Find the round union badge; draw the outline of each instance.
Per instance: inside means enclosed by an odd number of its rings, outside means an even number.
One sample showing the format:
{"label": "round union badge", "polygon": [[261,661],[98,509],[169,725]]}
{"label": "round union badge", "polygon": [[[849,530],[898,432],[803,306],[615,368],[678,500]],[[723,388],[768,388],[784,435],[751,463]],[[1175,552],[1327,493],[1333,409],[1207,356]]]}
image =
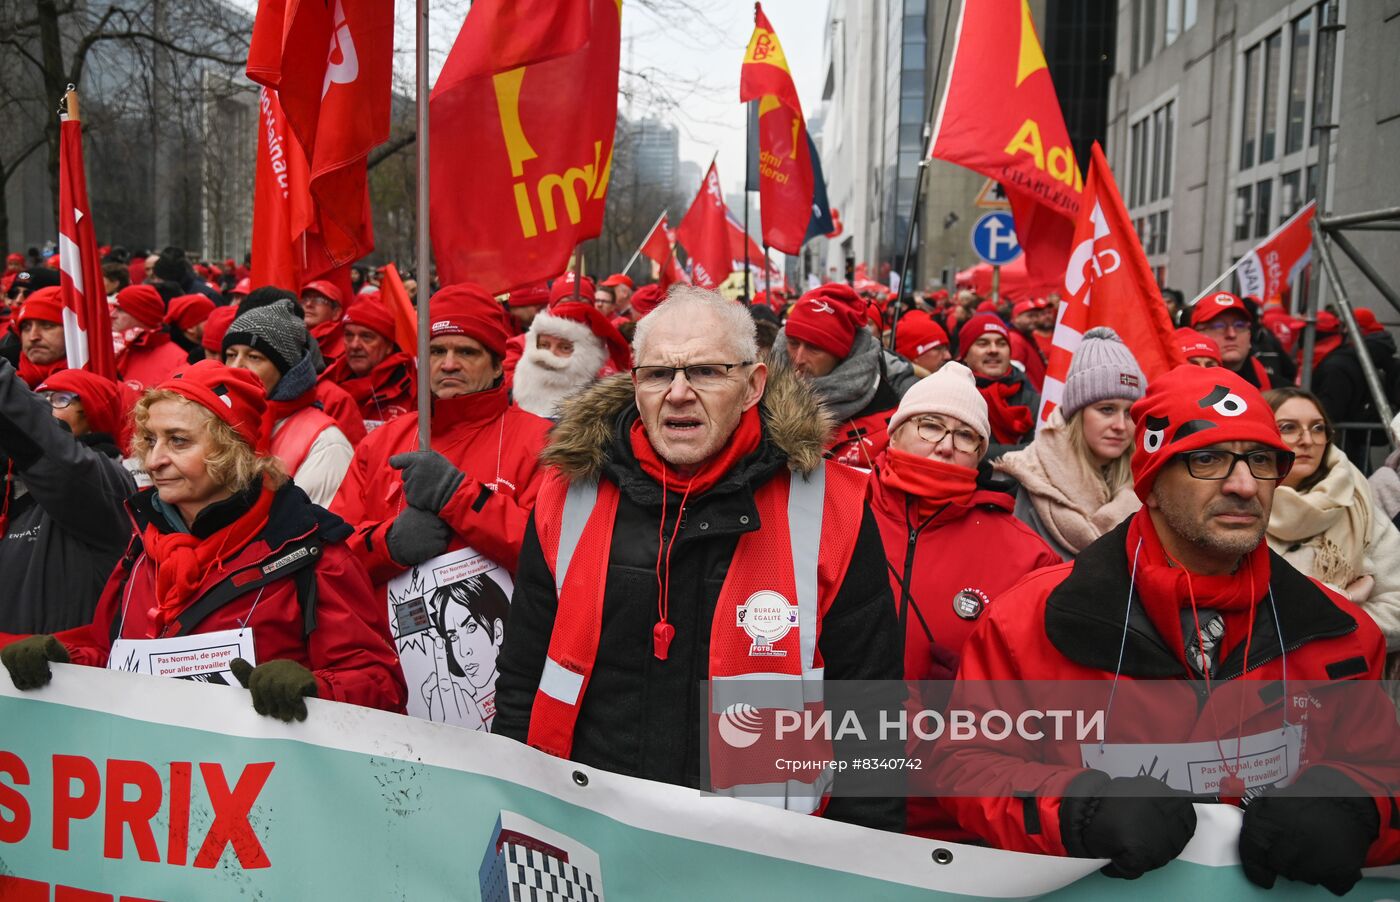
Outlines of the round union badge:
{"label": "round union badge", "polygon": [[753,641],[749,652],[750,656],[786,656],[786,651],[773,648],[774,644],[785,636],[790,630],[798,625],[798,608],[779,593],[771,590],[760,590],[749,597],[737,610],[737,626],[743,629]]}
{"label": "round union badge", "polygon": [[960,618],[967,620],[974,620],[979,617],[989,602],[986,594],[979,589],[968,587],[955,594],[952,604],[955,612]]}

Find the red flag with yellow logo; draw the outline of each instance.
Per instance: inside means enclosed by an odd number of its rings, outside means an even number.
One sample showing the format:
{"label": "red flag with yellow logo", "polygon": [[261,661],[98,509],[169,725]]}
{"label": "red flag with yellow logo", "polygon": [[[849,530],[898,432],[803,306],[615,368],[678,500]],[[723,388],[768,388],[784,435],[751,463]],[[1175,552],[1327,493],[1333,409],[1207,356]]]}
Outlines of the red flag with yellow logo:
{"label": "red flag with yellow logo", "polygon": [[430,97],[431,234],[441,284],[474,281],[495,294],[559,276],[578,244],[601,233],[616,119],[621,0],[478,0],[472,6]]}
{"label": "red flag with yellow logo", "polygon": [[1105,325],[1114,329],[1131,351],[1148,381],[1185,362],[1177,343],[1168,312],[1099,143],[1094,143],[1082,210],[1074,229],[1072,251],[1063,277],[1064,295],[1059,307],[1051,352],[1043,387],[1040,421],[1044,421],[1061,400],[1070,362],[1088,328]]}
{"label": "red flag with yellow logo", "polygon": [[797,93],[783,49],[759,5],[755,3],[755,26],[741,68],[740,101],[759,101],[759,183],[763,243],[787,254],[799,254],[813,214],[814,175],[805,123]]}
{"label": "red flag with yellow logo", "polygon": [[1064,274],[1084,186],[1041,46],[1036,35],[1027,0],[966,0],[961,11],[948,84],[935,121],[931,155],[992,177],[1002,185],[1011,203],[1018,239],[1026,255],[1027,272],[1040,285],[1057,285]]}

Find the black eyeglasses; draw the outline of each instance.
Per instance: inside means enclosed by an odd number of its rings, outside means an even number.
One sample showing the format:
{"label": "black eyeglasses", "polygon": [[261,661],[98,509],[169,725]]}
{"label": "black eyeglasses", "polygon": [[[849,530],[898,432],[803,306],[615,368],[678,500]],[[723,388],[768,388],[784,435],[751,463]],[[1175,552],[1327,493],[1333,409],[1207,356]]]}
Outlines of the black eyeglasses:
{"label": "black eyeglasses", "polygon": [[686,380],[694,389],[702,391],[718,387],[727,381],[728,375],[732,368],[751,365],[754,361],[745,361],[737,363],[706,363],[694,364],[681,367],[663,366],[637,366],[632,368],[631,372],[638,388],[647,391],[659,391],[668,388],[673,382],[677,372],[683,372]]}
{"label": "black eyeglasses", "polygon": [[70,391],[53,390],[42,393],[54,409],[64,409],[70,406],[74,401],[79,400],[79,396],[75,393]]}
{"label": "black eyeglasses", "polygon": [[1291,452],[1274,449],[1260,449],[1239,453],[1218,449],[1203,449],[1180,453],[1175,456],[1184,461],[1192,478],[1207,480],[1227,480],[1239,462],[1243,461],[1254,478],[1260,480],[1280,480],[1286,477],[1291,469],[1296,456]]}

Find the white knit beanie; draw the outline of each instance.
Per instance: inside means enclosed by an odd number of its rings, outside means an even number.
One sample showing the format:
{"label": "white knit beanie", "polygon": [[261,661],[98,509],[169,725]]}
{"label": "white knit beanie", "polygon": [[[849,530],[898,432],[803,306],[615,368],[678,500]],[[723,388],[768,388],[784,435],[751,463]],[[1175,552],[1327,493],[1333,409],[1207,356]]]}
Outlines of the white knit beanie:
{"label": "white knit beanie", "polygon": [[1066,379],[1060,409],[1063,417],[1067,420],[1080,409],[1105,400],[1116,399],[1135,401],[1143,397],[1146,389],[1146,379],[1131,352],[1114,330],[1107,327],[1095,327],[1084,333],[1082,341],[1072,358]]}
{"label": "white knit beanie", "polygon": [[960,362],[950,361],[934,373],[922,379],[909,388],[890,421],[889,430],[891,434],[906,421],[917,416],[929,414],[941,414],[958,419],[978,433],[985,443],[989,440],[990,432],[986,401],[977,388],[975,378],[971,370]]}

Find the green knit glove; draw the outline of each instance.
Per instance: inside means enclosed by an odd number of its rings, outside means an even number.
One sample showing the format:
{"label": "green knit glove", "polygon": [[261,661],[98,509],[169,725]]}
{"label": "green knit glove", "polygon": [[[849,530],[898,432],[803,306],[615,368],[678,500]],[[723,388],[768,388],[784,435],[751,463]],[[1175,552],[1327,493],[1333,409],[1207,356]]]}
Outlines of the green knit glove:
{"label": "green knit glove", "polygon": [[308,715],[304,698],[318,696],[317,680],[312,672],[300,664],[286,659],[273,660],[254,667],[246,659],[236,658],[230,662],[230,670],[242,685],[250,690],[254,707],[258,714],[277,718],[285,722],[304,721]]}
{"label": "green knit glove", "polygon": [[0,663],[4,664],[16,688],[25,691],[41,688],[49,683],[52,675],[49,662],[69,664],[70,658],[64,646],[52,635],[32,635],[0,649]]}

